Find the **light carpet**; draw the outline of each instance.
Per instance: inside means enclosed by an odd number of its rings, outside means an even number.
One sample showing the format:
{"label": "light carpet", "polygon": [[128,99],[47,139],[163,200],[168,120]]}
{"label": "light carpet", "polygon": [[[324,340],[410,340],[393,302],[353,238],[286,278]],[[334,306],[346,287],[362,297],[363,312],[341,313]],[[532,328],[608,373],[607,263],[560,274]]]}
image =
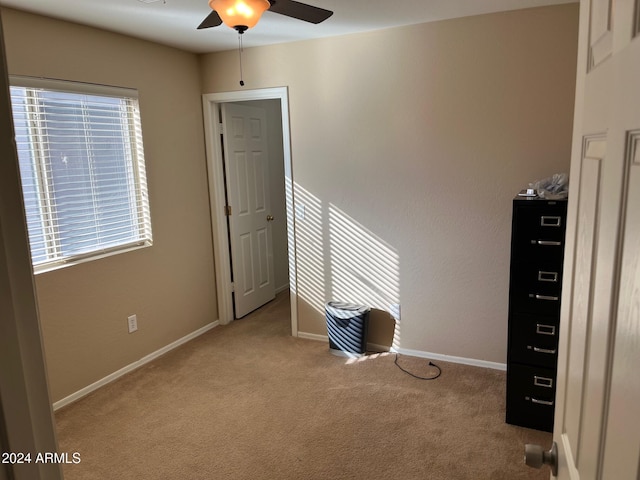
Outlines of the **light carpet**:
{"label": "light carpet", "polygon": [[[289,296],[283,293],[272,302],[243,319],[213,330],[55,413],[61,452],[80,452],[81,462],[63,466],[66,480],[147,479],[232,479],[379,479],[549,479],[549,470],[534,470],[522,464],[524,443],[537,443],[549,448],[552,435],[505,424],[505,372],[441,362],[442,376],[434,381],[420,381],[398,370],[392,354],[374,354],[353,362],[330,354],[326,343],[290,337]],[[399,364],[422,377],[435,373],[426,360],[401,355]]]}

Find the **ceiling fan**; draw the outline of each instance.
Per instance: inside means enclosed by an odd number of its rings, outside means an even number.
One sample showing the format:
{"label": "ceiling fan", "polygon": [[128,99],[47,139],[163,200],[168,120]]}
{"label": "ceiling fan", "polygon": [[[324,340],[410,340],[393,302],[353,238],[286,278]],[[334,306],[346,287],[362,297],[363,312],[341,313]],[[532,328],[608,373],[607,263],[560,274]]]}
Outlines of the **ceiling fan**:
{"label": "ceiling fan", "polygon": [[196,29],[202,29],[216,27],[223,23],[241,33],[256,25],[262,14],[266,10],[300,20],[315,24],[321,23],[330,17],[334,13],[328,10],[292,0],[209,0],[209,5],[213,10]]}

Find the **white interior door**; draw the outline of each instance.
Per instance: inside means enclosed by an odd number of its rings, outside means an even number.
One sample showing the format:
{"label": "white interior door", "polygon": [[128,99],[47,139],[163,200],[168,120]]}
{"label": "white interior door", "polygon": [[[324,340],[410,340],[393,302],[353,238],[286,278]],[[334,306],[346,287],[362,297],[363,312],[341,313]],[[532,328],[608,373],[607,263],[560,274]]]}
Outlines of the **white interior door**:
{"label": "white interior door", "polygon": [[221,115],[223,126],[223,142],[228,204],[230,208],[229,226],[234,294],[235,317],[240,318],[263,305],[275,297],[275,288],[273,274],[273,263],[270,202],[269,194],[266,113],[264,109],[228,103],[221,105]]}
{"label": "white interior door", "polygon": [[640,452],[640,376],[637,371],[640,361],[640,39],[640,0],[582,0],[580,7],[580,35],[570,195],[558,369],[554,439],[558,447],[558,478],[563,480],[592,479],[638,480]]}

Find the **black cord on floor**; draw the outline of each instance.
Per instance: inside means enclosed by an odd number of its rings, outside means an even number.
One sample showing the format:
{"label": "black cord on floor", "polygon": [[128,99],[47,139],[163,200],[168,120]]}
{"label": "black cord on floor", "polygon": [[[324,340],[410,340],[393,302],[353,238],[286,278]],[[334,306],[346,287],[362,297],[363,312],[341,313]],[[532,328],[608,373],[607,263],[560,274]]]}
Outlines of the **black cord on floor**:
{"label": "black cord on floor", "polygon": [[408,371],[398,364],[398,359],[399,355],[396,352],[394,362],[397,367],[402,371],[407,374],[415,378],[422,380],[432,380],[436,379],[441,375],[442,371],[440,367],[430,361],[428,365],[437,368],[438,372],[435,376],[429,377],[423,377],[412,373]]}

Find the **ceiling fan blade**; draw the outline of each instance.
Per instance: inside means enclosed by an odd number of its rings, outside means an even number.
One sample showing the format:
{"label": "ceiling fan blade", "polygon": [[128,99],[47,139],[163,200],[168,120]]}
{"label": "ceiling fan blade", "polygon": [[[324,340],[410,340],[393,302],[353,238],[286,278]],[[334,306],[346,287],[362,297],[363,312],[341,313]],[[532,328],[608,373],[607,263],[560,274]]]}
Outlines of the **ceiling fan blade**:
{"label": "ceiling fan blade", "polygon": [[196,29],[202,29],[214,27],[221,25],[222,21],[220,17],[216,11],[212,10],[211,12]]}
{"label": "ceiling fan blade", "polygon": [[269,0],[271,6],[268,11],[280,14],[311,23],[317,24],[322,22],[329,18],[334,13],[328,10],[291,0]]}

